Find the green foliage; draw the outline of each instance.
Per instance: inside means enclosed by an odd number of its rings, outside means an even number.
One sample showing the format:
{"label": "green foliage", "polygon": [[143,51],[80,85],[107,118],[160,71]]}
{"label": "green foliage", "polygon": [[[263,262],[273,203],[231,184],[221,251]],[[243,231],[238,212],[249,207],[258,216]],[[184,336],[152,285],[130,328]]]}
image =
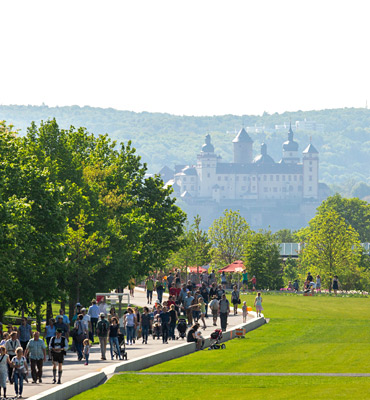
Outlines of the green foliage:
{"label": "green foliage", "polygon": [[0,314],[10,307],[39,315],[43,302],[59,298],[86,302],[98,291],[104,291],[125,286],[131,277],[142,275],[152,269],[162,267],[170,252],[178,248],[185,215],[174,203],[170,189],[163,189],[164,183],[159,177],[145,178],[146,168],[129,142],[118,149],[106,134],[96,137],[83,128],[60,129],[55,119],[43,123],[38,127],[33,122],[26,135],[20,139],[5,123],[0,123],[0,154],[1,158],[0,203],[1,228],[0,241],[3,251],[0,257],[0,270],[7,279],[0,286],[4,299],[0,299]]}
{"label": "green foliage", "polygon": [[245,247],[251,233],[250,228],[246,221],[240,214],[239,211],[225,210],[223,216],[213,222],[213,223],[209,229],[208,233],[212,246],[211,253],[213,262],[218,266],[222,267],[235,261],[242,259],[245,249]]}
{"label": "green foliage", "polygon": [[337,194],[326,199],[318,208],[318,213],[324,213],[329,210],[334,210],[345,220],[346,224],[350,226],[359,234],[359,238],[361,242],[370,242],[370,204],[357,198],[344,198]]}
{"label": "green foliage", "polygon": [[326,210],[322,209],[318,213],[309,223],[309,227],[301,231],[302,239],[306,244],[300,255],[300,260],[302,268],[301,279],[309,269],[313,275],[317,274],[321,275],[323,285],[329,286],[334,275],[337,275],[344,289],[363,289],[359,286],[364,273],[359,267],[362,251],[358,234],[351,226],[346,224],[345,219],[335,211],[330,208]]}
{"label": "green foliage", "polygon": [[279,290],[283,285],[283,281],[282,277],[283,267],[278,246],[273,236],[270,232],[258,232],[250,235],[245,247],[243,260],[249,274],[256,276],[257,282],[259,288]]}

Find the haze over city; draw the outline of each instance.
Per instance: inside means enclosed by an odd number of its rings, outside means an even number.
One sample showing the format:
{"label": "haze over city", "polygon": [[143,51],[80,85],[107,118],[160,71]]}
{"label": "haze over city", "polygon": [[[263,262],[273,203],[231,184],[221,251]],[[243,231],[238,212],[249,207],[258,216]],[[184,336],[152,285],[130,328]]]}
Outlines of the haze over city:
{"label": "haze over city", "polygon": [[368,76],[370,65],[368,48],[369,30],[368,26],[369,4],[365,1],[292,1],[226,2],[205,0],[201,2],[146,1],[134,2],[111,1],[105,4],[97,1],[62,2],[38,1],[2,2],[0,12],[4,17],[0,29],[3,60],[0,67],[0,104],[24,104],[57,106],[72,105],[118,108],[122,110],[163,112],[186,115],[257,114],[301,110],[348,107],[364,107],[370,96],[370,83]]}

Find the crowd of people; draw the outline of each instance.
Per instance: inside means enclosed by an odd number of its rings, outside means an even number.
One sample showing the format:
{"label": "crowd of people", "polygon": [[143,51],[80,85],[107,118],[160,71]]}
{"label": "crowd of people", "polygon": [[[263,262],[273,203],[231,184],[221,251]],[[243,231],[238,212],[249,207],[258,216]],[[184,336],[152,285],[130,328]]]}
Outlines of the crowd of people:
{"label": "crowd of people", "polygon": [[[316,290],[316,293],[320,293],[322,287],[321,276],[317,275],[315,279],[309,271],[306,278],[304,281],[302,289],[304,293],[311,293],[313,294]],[[340,287],[340,283],[337,275],[335,275],[331,281],[331,284],[329,288],[330,292],[332,289],[336,296],[338,291]],[[297,292],[300,290],[299,283],[298,279],[295,279],[293,283],[290,280],[288,283],[287,290]]]}
{"label": "crowd of people", "polygon": [[[226,295],[227,282],[221,274],[221,284],[217,283],[214,271],[209,274],[203,273],[199,282],[197,274],[192,273],[186,283],[181,283],[180,271],[168,274],[167,278],[149,276],[145,282],[147,305],[140,312],[138,307],[128,307],[120,319],[114,306],[108,307],[104,297],[92,300],[90,305],[87,309],[77,302],[71,322],[62,308],[56,318],[49,319],[42,333],[33,330],[27,318],[22,318],[19,327],[9,325],[4,333],[0,322],[0,332],[2,339],[0,343],[0,387],[5,398],[7,381],[14,385],[15,395],[21,399],[23,391],[23,383],[27,378],[30,371],[33,384],[42,383],[44,363],[48,360],[52,362],[52,383],[60,384],[62,380],[64,358],[68,350],[75,352],[78,361],[88,366],[92,344],[99,343],[101,360],[106,360],[108,343],[111,360],[125,357],[126,346],[134,345],[140,339],[145,346],[150,336],[164,344],[179,337],[186,338],[188,342],[195,342],[198,350],[205,344],[201,331],[207,328],[207,319],[211,316],[213,326],[220,324],[222,331],[226,331],[231,308],[234,315],[238,315],[238,309],[240,305],[244,323],[247,319],[248,309],[245,301],[241,305],[240,292],[236,284],[232,287],[230,303]],[[262,299],[259,292],[254,304],[260,316],[262,309]],[[130,281],[129,288],[131,296],[134,296],[134,281]],[[168,296],[162,296],[168,289]],[[157,299],[153,301],[154,291]]]}

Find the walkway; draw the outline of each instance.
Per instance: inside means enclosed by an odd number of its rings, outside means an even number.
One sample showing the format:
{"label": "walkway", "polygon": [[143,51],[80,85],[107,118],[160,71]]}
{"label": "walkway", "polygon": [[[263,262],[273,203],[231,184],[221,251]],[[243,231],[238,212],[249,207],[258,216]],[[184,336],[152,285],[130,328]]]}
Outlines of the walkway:
{"label": "walkway", "polygon": [[[109,361],[110,355],[108,344],[107,361],[100,360],[100,349],[97,343],[91,349],[89,365],[85,367],[83,362],[78,362],[76,353],[68,352],[64,362],[62,381],[63,383],[92,372],[97,372],[106,367],[123,361]],[[148,344],[144,346],[139,339],[133,346],[127,346],[128,358],[130,360],[167,348],[176,346],[185,342],[181,340],[173,341],[169,341],[169,344],[162,344],[162,341],[149,339]],[[26,398],[38,394],[55,386],[52,383],[52,367],[51,362],[46,362],[44,366],[43,379],[43,384],[37,384],[25,383],[23,397]],[[131,303],[139,306],[143,306],[147,305],[144,290],[137,289],[135,292],[135,297],[131,299]],[[237,316],[230,315],[228,328],[238,325],[242,323],[242,317],[240,314]],[[212,319],[209,318],[205,320],[210,326],[202,334],[207,337],[216,327],[212,327]],[[7,384],[8,389],[7,393],[10,397],[14,395],[14,386]],[[153,301],[157,298],[154,296]]]}

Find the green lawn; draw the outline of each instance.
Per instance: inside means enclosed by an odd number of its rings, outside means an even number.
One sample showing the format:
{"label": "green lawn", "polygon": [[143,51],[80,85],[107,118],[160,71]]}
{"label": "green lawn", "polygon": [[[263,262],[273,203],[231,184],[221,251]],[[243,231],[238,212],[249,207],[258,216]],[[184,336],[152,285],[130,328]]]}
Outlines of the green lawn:
{"label": "green lawn", "polygon": [[[168,372],[321,372],[346,373],[370,373],[370,365],[368,361],[370,357],[370,299],[364,298],[307,297],[292,295],[265,295],[263,304],[265,316],[270,318],[270,323],[247,334],[246,339],[235,339],[227,343],[225,350],[205,351],[199,352],[152,367],[145,371]],[[370,391],[370,378],[316,377],[236,377],[214,376],[149,376],[127,373],[113,377],[107,384],[79,396],[75,399],[114,399],[119,387],[130,387],[130,392],[125,391],[125,398],[145,398],[154,392],[160,399],[184,399],[192,395],[201,398],[212,392],[212,398],[218,399],[229,397],[241,399],[251,395],[255,399],[285,399],[290,397],[327,399],[334,398],[364,399]],[[249,295],[244,298],[249,306],[253,303],[253,297]]]}
{"label": "green lawn", "polygon": [[366,393],[370,393],[370,378],[360,378],[294,377],[238,377],[216,376],[141,376],[137,374],[122,374],[115,376],[105,384],[74,397],[73,400],[86,400],[149,399],[153,398],[160,399],[210,399],[214,400],[223,399],[233,399],[274,400],[294,398],[299,399],[368,399]]}

